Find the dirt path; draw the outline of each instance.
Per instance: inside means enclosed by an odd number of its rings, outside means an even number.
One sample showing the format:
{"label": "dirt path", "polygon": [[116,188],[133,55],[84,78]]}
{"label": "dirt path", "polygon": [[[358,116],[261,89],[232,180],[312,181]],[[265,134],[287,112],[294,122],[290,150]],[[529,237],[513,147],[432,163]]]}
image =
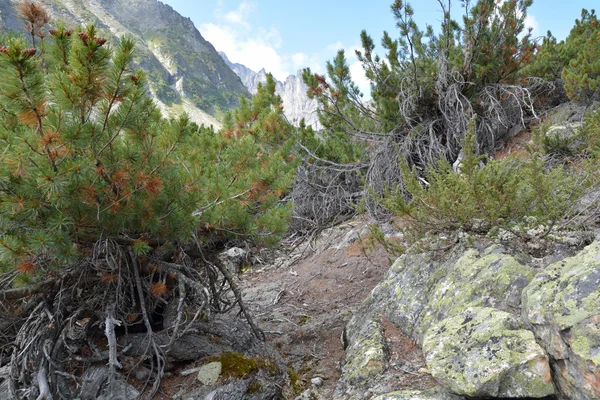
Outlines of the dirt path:
{"label": "dirt path", "polygon": [[367,251],[368,225],[364,217],[324,232],[315,243],[304,243],[289,254],[262,268],[255,269],[241,276],[245,300],[251,307],[261,327],[267,334],[268,340],[277,347],[293,369],[298,373],[300,386],[311,387],[311,379],[322,378],[323,382],[316,390],[321,398],[330,398],[339,375],[339,364],[345,352],[340,339],[345,326],[353,312],[380,281],[390,265],[389,255],[379,246]]}

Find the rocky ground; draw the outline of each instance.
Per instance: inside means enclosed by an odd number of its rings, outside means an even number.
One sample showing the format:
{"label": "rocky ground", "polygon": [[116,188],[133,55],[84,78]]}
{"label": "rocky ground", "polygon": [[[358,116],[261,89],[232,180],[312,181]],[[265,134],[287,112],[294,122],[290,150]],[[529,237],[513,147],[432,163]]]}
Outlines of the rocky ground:
{"label": "rocky ground", "polygon": [[[275,261],[249,271],[241,276],[246,302],[252,309],[260,326],[267,334],[268,341],[278,349],[288,364],[297,374],[296,394],[304,393],[304,397],[330,399],[340,374],[340,364],[344,355],[345,326],[360,304],[381,280],[390,265],[390,257],[380,245],[371,245],[367,218],[362,217],[326,231],[316,240],[300,244],[291,253],[280,256]],[[424,369],[425,363],[419,347],[415,345],[394,326],[384,321],[386,335],[394,362],[395,378],[391,389],[431,387],[434,383]]]}

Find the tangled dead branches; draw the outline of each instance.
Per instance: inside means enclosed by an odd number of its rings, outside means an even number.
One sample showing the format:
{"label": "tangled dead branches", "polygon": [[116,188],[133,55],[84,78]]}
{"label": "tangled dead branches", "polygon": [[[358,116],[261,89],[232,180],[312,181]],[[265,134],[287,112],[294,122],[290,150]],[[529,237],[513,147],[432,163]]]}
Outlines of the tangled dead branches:
{"label": "tangled dead branches", "polygon": [[299,144],[303,151],[311,157],[312,162],[304,162],[296,174],[296,182],[290,197],[294,205],[290,229],[295,232],[318,231],[332,225],[338,224],[356,214],[356,206],[363,195],[360,173],[366,171],[367,163],[340,164],[322,159],[313,154],[305,147]]}
{"label": "tangled dead branches", "polygon": [[[231,275],[225,267],[207,261],[199,250],[162,246],[149,255],[135,255],[132,244],[120,240],[102,239],[85,251],[86,259],[67,269],[59,277],[48,270],[48,279],[25,288],[1,290],[3,323],[0,327],[0,360],[10,365],[9,385],[11,397],[17,399],[71,399],[80,396],[84,383],[81,373],[99,363],[109,366],[106,393],[112,394],[120,373],[129,374],[141,365],[150,371],[139,389],[150,398],[155,394],[163,377],[168,356],[175,342],[186,333],[195,322],[207,319],[212,313],[225,313],[238,306],[246,316],[256,335],[264,339],[262,332],[256,327],[241,300],[241,295]],[[135,363],[125,366],[123,360],[131,345],[119,345],[119,338],[130,333],[142,333],[146,336],[143,342],[144,354],[135,358]],[[15,272],[0,276],[4,289],[15,279]],[[161,339],[156,339],[160,331]]]}
{"label": "tangled dead branches", "polygon": [[[527,86],[500,84],[487,85],[476,96],[477,100],[474,105],[462,94],[466,83],[460,81],[460,76],[456,74],[442,76],[454,81],[439,83],[438,112],[418,122],[414,121],[403,127],[398,127],[383,140],[373,155],[366,177],[366,182],[375,194],[380,195],[386,190],[402,184],[402,178],[399,165],[400,157],[420,174],[424,173],[427,166],[436,164],[438,159],[445,159],[452,163],[460,157],[461,145],[470,117],[475,114],[479,115],[477,127],[477,141],[480,153],[492,154],[510,137],[526,128],[531,120],[537,118],[534,101],[538,96],[551,92],[554,88],[551,83],[538,79],[530,78]],[[385,212],[378,202],[367,192],[367,208],[376,217],[386,216]],[[405,105],[409,109],[416,106]]]}

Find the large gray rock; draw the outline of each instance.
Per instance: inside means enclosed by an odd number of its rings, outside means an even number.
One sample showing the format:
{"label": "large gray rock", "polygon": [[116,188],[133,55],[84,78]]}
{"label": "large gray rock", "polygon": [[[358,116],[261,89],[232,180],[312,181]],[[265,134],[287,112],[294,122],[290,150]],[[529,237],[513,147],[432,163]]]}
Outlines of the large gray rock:
{"label": "large gray rock", "polygon": [[430,371],[433,377],[455,393],[471,397],[530,398],[542,398],[554,394],[554,390],[548,358],[541,347],[536,343],[533,333],[522,328],[522,324],[511,314],[491,308],[472,307],[465,310],[435,325],[427,331],[424,339],[423,348]]}
{"label": "large gray rock", "polygon": [[525,320],[531,327],[537,338],[554,360],[554,379],[561,394],[570,399],[580,400],[600,398],[600,242],[594,242],[577,255],[548,266],[545,271],[537,275],[523,293],[523,307]]}
{"label": "large gray rock", "polygon": [[423,336],[429,327],[450,316],[455,315],[467,307],[493,307],[516,315],[520,314],[521,293],[535,274],[534,269],[520,263],[500,246],[493,246],[483,249],[457,249],[444,259],[437,259],[431,254],[408,254],[401,257],[392,265],[383,282],[376,287],[365,301],[361,309],[350,321],[347,328],[349,340],[353,340],[365,324],[379,314],[384,315],[400,328],[412,339],[418,343],[422,343]]}
{"label": "large gray rock", "polygon": [[[457,248],[443,258],[436,254],[408,254],[399,258],[389,270],[383,282],[375,288],[347,325],[347,336],[348,345],[342,369],[342,375],[336,388],[336,394],[358,392],[381,380],[373,375],[383,376],[387,361],[385,337],[379,328],[380,315],[386,317],[415,342],[421,344],[426,336],[429,346],[424,349],[429,369],[439,371],[433,376],[457,393],[466,394],[458,387],[471,380],[484,379],[484,375],[474,378],[469,375],[476,367],[461,372],[465,375],[443,380],[440,372],[446,362],[436,345],[453,347],[456,343],[470,343],[472,353],[460,353],[462,348],[455,349],[461,357],[471,357],[471,362],[476,364],[475,353],[487,345],[482,336],[468,336],[464,331],[443,335],[439,329],[459,317],[466,308],[489,311],[488,315],[494,317],[495,346],[504,350],[517,344],[527,352],[520,357],[508,351],[486,361],[482,368],[502,372],[501,376],[496,376],[496,387],[486,391],[480,388],[481,384],[473,383],[475,388],[467,393],[501,393],[508,396],[522,393],[536,397],[535,393],[545,396],[554,392],[550,379],[548,359],[542,349],[536,345],[533,334],[524,330],[518,321],[521,313],[521,293],[535,275],[534,269],[521,263],[500,246],[481,247],[479,248]],[[517,389],[519,380],[524,376],[531,377],[531,383],[540,383],[539,387]]]}
{"label": "large gray rock", "polygon": [[112,387],[108,385],[110,373],[109,368],[105,366],[99,367],[92,367],[86,370],[82,377],[82,386],[78,398],[82,400],[107,400],[119,398],[125,400],[134,400],[139,399],[141,395],[136,388],[128,384],[121,375],[117,375]]}

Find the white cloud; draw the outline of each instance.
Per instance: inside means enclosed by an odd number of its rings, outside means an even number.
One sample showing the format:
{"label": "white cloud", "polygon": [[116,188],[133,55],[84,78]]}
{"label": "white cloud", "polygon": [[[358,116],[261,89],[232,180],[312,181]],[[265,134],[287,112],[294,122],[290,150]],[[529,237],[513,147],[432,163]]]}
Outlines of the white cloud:
{"label": "white cloud", "polygon": [[230,23],[242,25],[247,28],[251,28],[247,20],[248,17],[252,12],[255,7],[254,5],[246,1],[242,1],[236,10],[227,12],[224,16],[225,20]]}
{"label": "white cloud", "polygon": [[263,68],[268,72],[271,72],[278,80],[284,80],[290,73],[290,66],[278,53],[277,49],[280,45],[281,41],[277,33],[272,31],[254,30],[252,34],[247,34],[245,29],[232,29],[230,25],[204,24],[200,26],[200,31],[205,39],[209,41],[219,51],[223,51],[232,62],[236,63],[240,63],[257,72]]}
{"label": "white cloud", "polygon": [[525,24],[525,28],[532,28],[532,31],[534,34],[539,32],[539,23],[536,18],[532,15],[528,14],[525,19],[524,24]]}
{"label": "white cloud", "polygon": [[296,56],[283,57],[279,53],[282,43],[281,36],[277,29],[252,26],[250,18],[257,7],[251,2],[244,0],[233,10],[223,12],[222,3],[218,4],[215,13],[216,23],[207,23],[200,25],[199,29],[204,38],[213,44],[218,51],[223,51],[232,62],[240,63],[257,72],[262,68],[271,73],[279,80],[284,80],[290,75],[292,67],[296,68],[300,58]]}
{"label": "white cloud", "polygon": [[274,75],[276,79],[283,81],[291,74],[295,74],[301,69],[308,67],[313,71],[321,74],[325,72],[326,61],[334,58],[338,49],[344,49],[354,80],[363,92],[368,93],[369,87],[363,71],[355,56],[355,50],[359,48],[358,43],[351,46],[346,46],[341,42],[332,43],[317,52],[310,54],[299,52],[288,54],[282,52],[283,42],[279,31],[273,27],[255,26],[250,22],[253,15],[258,9],[256,3],[251,0],[243,0],[233,9],[226,9],[223,2],[219,0],[214,11],[214,22],[201,24],[199,29],[204,38],[210,42],[219,51],[223,51],[232,62],[242,64],[257,72],[263,68]]}
{"label": "white cloud", "polygon": [[302,68],[304,68],[308,66],[310,62],[309,56],[307,54],[299,52],[292,55],[291,58],[292,64],[294,71],[296,71]]}
{"label": "white cloud", "polygon": [[355,83],[366,98],[370,98],[370,81],[366,76],[361,62],[357,61],[349,65],[350,74],[354,83]]}

